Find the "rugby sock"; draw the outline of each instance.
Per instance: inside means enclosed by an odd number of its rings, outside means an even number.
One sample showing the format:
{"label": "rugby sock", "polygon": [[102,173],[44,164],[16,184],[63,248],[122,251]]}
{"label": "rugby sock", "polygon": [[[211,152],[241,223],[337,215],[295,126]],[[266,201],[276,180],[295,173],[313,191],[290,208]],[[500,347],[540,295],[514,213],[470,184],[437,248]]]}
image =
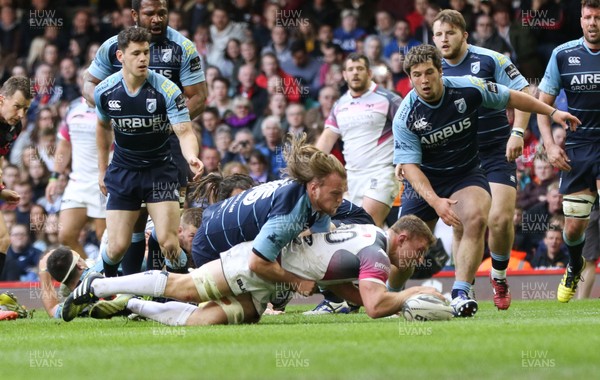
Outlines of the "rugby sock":
{"label": "rugby sock", "polygon": [[564,230],[563,232],[563,239],[568,248],[570,257],[569,264],[573,269],[573,273],[579,273],[583,266],[584,261],[582,258],[582,252],[585,242],[585,233],[579,239],[575,241],[571,241],[566,238]]}
{"label": "rugby sock", "polygon": [[137,273],[139,273],[141,270],[142,263],[144,259],[145,249],[145,233],[141,232],[137,233],[137,232],[132,234],[131,243],[123,258],[122,262],[121,262],[123,274],[126,275]]}
{"label": "rugby sock", "polygon": [[0,252],[0,275],[2,274],[5,262],[6,257],[6,253]]}
{"label": "rugby sock", "polygon": [[509,264],[510,256],[508,255],[502,255],[491,252],[492,266],[491,274],[492,278],[499,279],[506,279],[506,270]]}
{"label": "rugby sock", "polygon": [[341,303],[345,300],[335,295],[332,291],[328,290],[324,290],[321,292],[323,295],[325,300],[335,303]]}
{"label": "rugby sock", "polygon": [[464,281],[460,281],[456,280],[453,285],[452,292],[451,294],[453,299],[457,297],[458,297],[460,292],[464,292],[467,296],[468,295],[471,289],[471,283]]}
{"label": "rugby sock", "polygon": [[108,257],[107,251],[103,251],[101,252],[102,262],[103,260],[104,275],[107,277],[116,277],[118,273],[118,269],[120,262],[116,262],[112,260]]}
{"label": "rugby sock", "polygon": [[101,298],[116,294],[126,293],[127,294],[133,294],[143,296],[149,296],[160,297],[164,296],[168,276],[168,272],[158,271],[149,271],[126,276],[111,278],[97,279],[93,281],[92,286],[94,295]]}
{"label": "rugby sock", "polygon": [[147,270],[161,270],[164,265],[164,257],[161,250],[160,246],[157,240],[151,236],[148,240],[148,253],[147,266]]}
{"label": "rugby sock", "polygon": [[170,326],[184,326],[189,318],[195,310],[199,310],[197,306],[185,303],[173,301],[165,303],[161,303],[150,301],[146,301],[134,298],[132,298],[127,305],[127,309],[139,315]]}

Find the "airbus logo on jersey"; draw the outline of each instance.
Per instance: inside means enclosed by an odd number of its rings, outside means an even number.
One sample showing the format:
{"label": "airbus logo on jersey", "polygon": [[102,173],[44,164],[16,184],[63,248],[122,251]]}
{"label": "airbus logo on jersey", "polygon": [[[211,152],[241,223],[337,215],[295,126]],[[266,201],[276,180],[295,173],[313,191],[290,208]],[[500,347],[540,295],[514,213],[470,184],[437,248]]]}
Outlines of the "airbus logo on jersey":
{"label": "airbus logo on jersey", "polygon": [[109,110],[114,111],[120,111],[121,109],[120,100],[109,100],[108,103]]}
{"label": "airbus logo on jersey", "polygon": [[574,75],[571,80],[570,84],[572,85],[577,84],[600,84],[600,73],[595,73],[593,74],[586,74]]}
{"label": "airbus logo on jersey", "polygon": [[120,129],[126,129],[149,128],[160,129],[160,125],[166,124],[165,128],[170,128],[167,115],[154,115],[153,117],[147,118],[133,117],[135,118],[121,118],[115,119],[114,117],[111,121],[112,127]]}
{"label": "airbus logo on jersey", "polygon": [[480,62],[478,61],[476,62],[472,62],[471,65],[471,73],[475,75],[475,74],[479,73],[480,69]]}
{"label": "airbus logo on jersey", "polygon": [[571,66],[579,66],[581,65],[580,58],[579,56],[572,56],[568,57],[568,65]]}
{"label": "airbus logo on jersey", "polygon": [[455,134],[458,134],[469,128],[471,126],[471,122],[470,118],[465,118],[465,119],[442,129],[434,132],[429,135],[425,135],[421,137],[421,143],[423,144],[430,145],[439,143],[442,140],[447,139]]}

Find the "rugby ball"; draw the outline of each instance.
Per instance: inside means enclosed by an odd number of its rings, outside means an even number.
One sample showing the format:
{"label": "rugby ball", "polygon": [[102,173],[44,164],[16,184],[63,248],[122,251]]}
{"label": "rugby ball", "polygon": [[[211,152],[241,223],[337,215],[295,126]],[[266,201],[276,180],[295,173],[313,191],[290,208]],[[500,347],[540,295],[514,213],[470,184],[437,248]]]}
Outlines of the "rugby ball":
{"label": "rugby ball", "polygon": [[428,294],[418,294],[410,297],[403,306],[402,314],[407,321],[431,321],[448,320],[453,317],[453,308],[449,305],[448,301],[443,301],[432,295]]}

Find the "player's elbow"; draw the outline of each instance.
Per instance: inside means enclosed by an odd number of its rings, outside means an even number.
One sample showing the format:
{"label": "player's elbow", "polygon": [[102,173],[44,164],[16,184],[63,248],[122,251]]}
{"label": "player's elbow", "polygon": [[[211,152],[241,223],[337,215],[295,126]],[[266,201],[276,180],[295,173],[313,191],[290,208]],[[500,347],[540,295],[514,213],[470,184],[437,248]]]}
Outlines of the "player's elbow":
{"label": "player's elbow", "polygon": [[365,311],[366,313],[369,317],[374,319],[381,318],[388,315],[382,307],[378,305],[365,305]]}

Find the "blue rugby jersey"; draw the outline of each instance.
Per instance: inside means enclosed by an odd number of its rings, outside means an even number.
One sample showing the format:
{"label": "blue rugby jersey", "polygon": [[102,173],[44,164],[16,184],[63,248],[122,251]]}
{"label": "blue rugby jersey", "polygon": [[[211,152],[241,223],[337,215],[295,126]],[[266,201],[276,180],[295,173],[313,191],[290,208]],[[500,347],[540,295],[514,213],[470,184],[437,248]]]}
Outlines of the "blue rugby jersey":
{"label": "blue rugby jersey", "polygon": [[592,52],[585,44],[583,36],[582,38],[565,43],[554,49],[539,87],[540,91],[557,97],[561,88],[565,90],[568,106],[568,111],[579,119],[582,123],[575,132],[567,130],[566,146],[570,148],[583,145],[600,143],[600,51]]}
{"label": "blue rugby jersey", "polygon": [[[201,65],[201,61],[194,44],[180,33],[170,27],[167,27],[166,36],[164,40],[160,42],[150,42],[149,68],[154,71],[165,76],[175,83],[179,88],[183,90],[183,86],[189,86],[205,81],[205,75]],[[118,47],[117,36],[113,36],[102,44],[88,70],[91,75],[101,80],[120,70],[122,66],[116,57],[116,51]]]}
{"label": "blue rugby jersey", "polygon": [[161,75],[149,70],[147,79],[136,94],[129,94],[123,79],[122,70],[103,80],[96,88],[94,94],[96,106],[96,111],[100,120],[110,122],[115,134],[115,145],[112,163],[118,167],[129,169],[139,169],[148,168],[156,164],[172,160],[171,147],[168,139],[171,132],[171,125],[190,121],[189,114],[185,105],[185,98],[177,86],[172,81]]}
{"label": "blue rugby jersey", "polygon": [[421,169],[426,175],[447,177],[460,175],[479,166],[477,138],[478,122],[478,110],[481,105],[491,108],[504,108],[509,100],[509,89],[505,86],[470,76],[464,77],[443,77],[444,88],[442,97],[437,104],[433,105],[421,100],[413,88],[402,103],[393,121],[394,143],[394,164],[420,164]]}
{"label": "blue rugby jersey", "polygon": [[[529,85],[527,81],[508,57],[492,50],[476,46],[469,45],[466,54],[460,62],[454,66],[445,60],[442,60],[443,76],[460,76],[471,75],[486,81],[501,84],[511,89],[519,91]],[[504,146],[510,136],[510,128],[506,114],[505,109],[497,109],[481,107],[479,111],[478,146],[482,148],[497,146]]]}
{"label": "blue rugby jersey", "polygon": [[300,234],[303,230],[310,228],[312,232],[325,232],[329,230],[331,218],[327,215],[322,215],[312,209],[305,186],[295,181],[287,179],[269,182],[249,189],[237,195],[210,206],[204,211],[202,225],[198,230],[193,242],[193,251],[200,249],[200,240],[204,234],[216,258],[223,252],[240,243],[247,241],[253,241],[253,249],[269,260],[274,261],[278,256],[282,248]]}

